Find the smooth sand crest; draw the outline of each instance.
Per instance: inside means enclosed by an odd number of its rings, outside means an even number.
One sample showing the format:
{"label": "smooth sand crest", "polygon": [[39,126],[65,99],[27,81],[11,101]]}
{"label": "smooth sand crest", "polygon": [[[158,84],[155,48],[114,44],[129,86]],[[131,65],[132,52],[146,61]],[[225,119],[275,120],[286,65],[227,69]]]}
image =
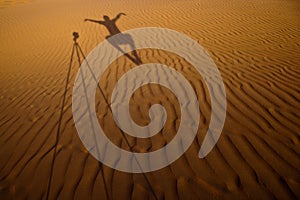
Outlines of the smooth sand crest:
{"label": "smooth sand crest", "polygon": [[[300,24],[299,3],[295,1],[245,1],[239,0],[229,1],[151,1],[115,1],[47,0],[45,1],[30,1],[23,3],[0,2],[0,199],[37,199],[46,198],[53,154],[56,144],[56,154],[49,194],[50,199],[120,199],[208,199],[212,198],[229,199],[300,199],[300,175],[300,113]],[[104,40],[108,33],[104,26],[89,22],[84,22],[84,18],[101,19],[104,14],[113,17],[122,12],[127,13],[116,22],[121,31],[144,27],[164,27],[184,33],[204,46],[218,67],[225,85],[227,98],[227,116],[222,134],[215,148],[203,159],[198,159],[198,153],[210,121],[210,101],[207,89],[202,79],[189,62],[169,52],[159,50],[147,49],[136,51],[143,63],[161,63],[176,69],[189,81],[198,97],[201,114],[197,137],[183,156],[168,167],[146,174],[132,174],[120,172],[103,165],[90,155],[81,142],[76,131],[72,114],[72,88],[78,67],[76,58],[72,68],[58,145],[55,141],[61,104],[73,42],[72,31],[78,31],[80,35],[78,41],[86,56],[100,42]],[[97,90],[96,99],[96,109],[99,122],[109,139],[115,144],[126,150],[137,152],[147,152],[159,149],[173,139],[180,124],[180,110],[176,96],[168,89],[155,84],[144,86],[137,90],[130,101],[130,112],[133,120],[140,125],[146,125],[150,122],[148,112],[151,104],[160,103],[165,107],[168,117],[164,128],[156,135],[150,138],[138,139],[126,134],[127,143],[113,119],[112,114],[104,101],[110,100],[115,83],[127,72],[137,65],[129,57],[123,56],[109,66],[99,82],[104,94],[104,98]],[[217,96],[220,91],[214,91]]]}

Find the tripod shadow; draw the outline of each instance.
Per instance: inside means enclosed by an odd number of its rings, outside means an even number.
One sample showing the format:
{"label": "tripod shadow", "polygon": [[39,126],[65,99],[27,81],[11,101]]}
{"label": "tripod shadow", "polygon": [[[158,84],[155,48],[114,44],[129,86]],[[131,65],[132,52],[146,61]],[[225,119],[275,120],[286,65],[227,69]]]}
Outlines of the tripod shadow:
{"label": "tripod shadow", "polygon": [[[91,79],[89,80],[85,80],[84,74],[83,74],[81,70],[80,71],[80,75],[81,77],[83,90],[85,94],[85,97],[87,96],[87,85],[90,83],[85,81],[95,81],[97,83],[97,87],[100,93],[104,99],[110,113],[113,114],[112,110],[109,103],[108,99],[106,98],[104,93],[95,74],[95,73],[87,60],[85,55],[79,44],[78,44],[76,40],[79,36],[79,34],[75,32],[73,33],[74,39],[74,43],[70,64],[71,67],[74,52],[75,52],[80,66],[82,62],[86,62],[87,69],[91,75]],[[123,44],[129,44],[131,48],[135,46],[132,39],[130,35],[126,34],[123,34],[121,38],[121,43],[118,43],[118,45]],[[152,185],[151,184],[148,178],[145,173],[142,173],[142,174],[150,188],[150,190],[154,198],[154,199],[158,199]],[[103,168],[101,167],[102,168],[101,173],[103,180],[106,195],[107,199],[111,199],[110,195],[111,196],[108,191],[108,186],[105,179]],[[120,129],[120,131],[121,135],[128,147],[129,147],[130,151],[133,151],[134,146],[132,146],[127,138],[125,133]],[[89,120],[92,121],[92,116],[88,99],[86,98],[85,99],[87,104],[87,110],[83,110],[84,112],[88,112]],[[94,126],[92,124],[93,136],[93,141],[96,141],[96,134],[97,134]],[[139,167],[140,169],[141,167],[141,163],[140,165],[139,161],[135,155],[133,153],[132,159],[135,159]],[[101,155],[100,152],[99,146],[97,144],[95,145],[97,156]],[[138,54],[133,54],[137,57],[131,59],[139,59],[137,55]],[[115,46],[115,43],[111,44]]]}
{"label": "tripod shadow", "polygon": [[[108,42],[123,54],[129,59],[137,65],[143,64],[137,53],[135,49],[135,45],[133,40],[131,36],[129,34],[125,34],[120,31],[116,24],[117,20],[123,15],[127,15],[123,13],[119,13],[117,16],[112,19],[105,15],[103,16],[103,20],[85,19],[85,21],[87,21],[97,23],[105,26],[109,33],[109,34],[106,38]],[[133,56],[129,55],[129,54],[124,52],[120,46],[122,45],[129,45],[132,51]],[[117,34],[120,34],[118,40],[110,40],[110,37]]]}

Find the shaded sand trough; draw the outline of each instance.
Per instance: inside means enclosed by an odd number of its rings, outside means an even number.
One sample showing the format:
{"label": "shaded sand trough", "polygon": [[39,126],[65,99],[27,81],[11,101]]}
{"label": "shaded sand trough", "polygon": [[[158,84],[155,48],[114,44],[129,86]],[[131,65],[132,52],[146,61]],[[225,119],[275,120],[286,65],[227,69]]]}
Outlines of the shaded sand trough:
{"label": "shaded sand trough", "polygon": [[[130,174],[117,171],[102,165],[88,153],[78,137],[72,116],[72,86],[79,66],[74,64],[71,73],[61,130],[59,138],[48,199],[117,199],[121,197],[125,199],[207,199],[211,198],[230,199],[295,199],[300,198],[300,136],[300,67],[300,24],[299,3],[295,1],[208,1],[154,1],[150,4],[146,1],[116,1],[112,2],[68,0],[63,1],[48,0],[20,3],[0,3],[0,18],[0,199],[46,199],[60,108],[72,45],[72,32],[77,30],[80,34],[79,42],[86,55],[100,42],[104,40],[108,33],[105,27],[95,24],[84,22],[84,18],[100,19],[103,15],[114,16],[120,12],[127,13],[117,23],[121,31],[142,27],[163,27],[182,32],[197,41],[206,48],[218,67],[224,81],[227,95],[227,116],[221,137],[213,151],[203,159],[198,159],[198,152],[209,124],[210,114],[210,101],[204,83],[193,67],[183,59],[169,52],[148,49],[136,51],[143,63],[158,62],[172,67],[184,75],[194,88],[200,102],[201,116],[197,137],[183,156],[168,167],[148,174]],[[120,133],[107,106],[103,97],[97,92],[96,107],[99,121],[107,135],[113,142],[122,148],[136,152],[144,152],[156,150],[168,143],[173,138],[180,123],[180,111],[176,97],[167,89],[158,85],[149,85],[139,89],[130,100],[130,111],[133,119],[140,125],[149,124],[148,109],[153,103],[160,103],[165,106],[168,114],[166,125],[160,133],[149,139],[139,139],[126,135],[131,149]],[[137,65],[124,56],[110,65],[99,82],[106,99],[110,99],[113,88],[119,78],[125,73]]]}

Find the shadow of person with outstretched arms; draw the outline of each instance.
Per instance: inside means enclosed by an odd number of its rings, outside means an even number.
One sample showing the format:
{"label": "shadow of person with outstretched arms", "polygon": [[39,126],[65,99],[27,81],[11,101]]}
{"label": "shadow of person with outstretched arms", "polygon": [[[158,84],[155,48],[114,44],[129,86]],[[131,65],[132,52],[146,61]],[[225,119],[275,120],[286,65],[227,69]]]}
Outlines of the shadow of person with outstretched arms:
{"label": "shadow of person with outstretched arms", "polygon": [[[123,15],[127,15],[124,13],[119,13],[115,18],[111,19],[107,16],[105,15],[103,16],[103,20],[85,19],[85,21],[87,21],[97,23],[106,27],[109,33],[109,34],[106,38],[113,46],[121,52],[128,58],[136,64],[139,65],[142,63],[141,60],[137,54],[136,49],[135,51],[135,46],[134,42],[132,38],[129,34],[123,34],[117,26],[116,23],[119,18]],[[132,48],[133,57],[126,53],[121,49],[120,45],[130,45],[131,50]],[[118,41],[113,41],[109,40],[110,37],[117,34],[121,34]]]}

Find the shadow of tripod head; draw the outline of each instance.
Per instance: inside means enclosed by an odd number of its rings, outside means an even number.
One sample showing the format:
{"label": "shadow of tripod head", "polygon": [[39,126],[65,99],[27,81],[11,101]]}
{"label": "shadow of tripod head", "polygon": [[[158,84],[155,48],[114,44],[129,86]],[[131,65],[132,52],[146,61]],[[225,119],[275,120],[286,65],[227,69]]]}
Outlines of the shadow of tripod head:
{"label": "shadow of tripod head", "polygon": [[79,33],[77,32],[73,32],[73,41],[76,42],[77,42],[77,40],[79,37]]}

